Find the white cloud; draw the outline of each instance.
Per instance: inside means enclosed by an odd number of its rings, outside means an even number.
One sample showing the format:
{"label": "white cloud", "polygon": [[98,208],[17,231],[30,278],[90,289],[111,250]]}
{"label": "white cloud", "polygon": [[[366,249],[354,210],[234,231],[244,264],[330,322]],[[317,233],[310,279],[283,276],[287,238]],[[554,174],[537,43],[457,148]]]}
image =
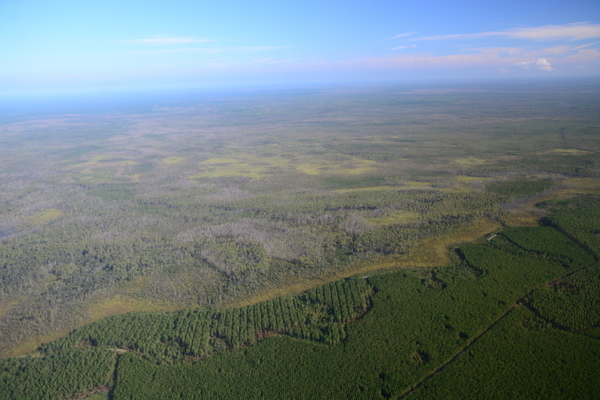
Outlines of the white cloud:
{"label": "white cloud", "polygon": [[587,47],[592,46],[598,44],[598,42],[593,43],[585,44],[575,47],[573,47],[572,50],[577,50]]}
{"label": "white cloud", "polygon": [[579,40],[600,37],[600,24],[580,23],[570,23],[572,24],[560,25],[550,25],[539,27],[515,29],[506,33],[509,38],[529,39],[538,40]]}
{"label": "white cloud", "polygon": [[541,54],[550,55],[559,55],[564,54],[572,50],[571,46],[566,46],[562,45],[564,46],[556,46],[548,48],[545,48],[540,51]]}
{"label": "white cloud", "polygon": [[294,58],[282,59],[266,58],[262,58],[260,59],[254,59],[253,62],[257,64],[272,65],[288,63],[296,62],[298,61],[305,60],[305,58]]}
{"label": "white cloud", "polygon": [[415,48],[416,46],[416,44],[412,44],[412,45],[403,46],[399,46],[397,47],[391,48],[392,52],[394,50],[399,50],[409,48]]}
{"label": "white cloud", "polygon": [[[438,56],[430,53],[411,53],[400,55],[392,55],[384,57],[379,57],[351,60],[347,60],[338,64],[351,68],[388,69],[436,68],[455,68],[468,70],[470,68],[488,68],[504,73],[518,69],[549,71],[553,71],[553,65],[546,58],[530,59],[529,60],[519,55],[515,55],[506,57],[502,57],[494,53],[482,53],[454,54]],[[598,60],[597,55],[593,54],[580,55],[580,61],[588,61]],[[562,58],[559,63],[572,62]]]}
{"label": "white cloud", "polygon": [[247,46],[243,47],[234,47],[224,48],[220,50],[230,50],[246,52],[257,52],[268,51],[284,49],[288,49],[290,47],[288,46]]}
{"label": "white cloud", "polygon": [[553,69],[551,65],[547,60],[542,58],[534,61],[523,61],[525,62],[516,63],[515,65],[524,67],[525,69],[529,69],[532,67],[534,67],[541,70],[548,71],[553,71]]}
{"label": "white cloud", "polygon": [[398,34],[392,37],[386,39],[389,39],[387,40],[400,38],[404,37],[407,37],[415,34],[417,32],[407,32],[409,33],[404,33]]}
{"label": "white cloud", "polygon": [[492,54],[499,54],[497,55],[503,54],[514,55],[522,53],[522,49],[518,48],[506,47],[484,47],[482,48],[478,48],[466,49],[469,50],[476,51],[481,53]]}
{"label": "white cloud", "polygon": [[215,40],[209,39],[198,38],[192,37],[154,37],[156,38],[136,39],[126,40],[126,42],[133,43],[147,44],[162,45],[181,44],[198,43],[212,42]]}
{"label": "white cloud", "polygon": [[467,34],[440,35],[417,38],[413,40],[434,40],[457,39],[465,39],[495,36],[502,36],[513,39],[526,39],[543,41],[544,40],[580,40],[600,37],[600,24],[592,24],[588,22],[581,22],[562,25],[550,25],[528,28],[516,28],[504,31],[496,31]]}
{"label": "white cloud", "polygon": [[212,54],[224,52],[251,53],[269,51],[290,48],[286,46],[247,46],[245,47],[236,47],[214,48],[208,48],[190,47],[170,49],[142,50],[136,51],[137,54],[156,54],[179,53],[201,53]]}
{"label": "white cloud", "polygon": [[202,53],[211,54],[218,53],[224,49],[204,48],[190,48],[186,47],[186,48],[165,49],[145,50],[138,50],[133,53],[139,54],[143,54],[147,55],[158,54],[182,53]]}
{"label": "white cloud", "polygon": [[531,58],[542,58],[556,56],[564,57],[570,54],[575,54],[577,51],[597,44],[598,43],[591,43],[578,46],[574,46],[562,45],[545,48],[538,50],[532,50],[524,51],[520,54],[524,57]]}

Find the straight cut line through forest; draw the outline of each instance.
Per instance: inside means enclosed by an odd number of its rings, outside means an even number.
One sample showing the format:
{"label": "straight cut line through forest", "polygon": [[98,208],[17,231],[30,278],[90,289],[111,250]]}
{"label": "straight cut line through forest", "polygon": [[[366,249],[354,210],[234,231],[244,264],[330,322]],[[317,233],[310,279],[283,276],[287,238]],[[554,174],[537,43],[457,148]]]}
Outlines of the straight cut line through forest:
{"label": "straight cut line through forest", "polygon": [[541,289],[550,286],[552,286],[575,274],[580,272],[596,263],[595,261],[570,272],[556,279],[550,281],[531,290],[524,295],[510,308],[490,324],[479,334],[475,337],[464,347],[445,363],[440,366],[411,387],[397,398],[399,400],[407,398],[412,393],[423,385],[427,381],[442,371],[451,364],[455,362],[496,325],[510,314],[516,307],[525,306],[526,298]]}

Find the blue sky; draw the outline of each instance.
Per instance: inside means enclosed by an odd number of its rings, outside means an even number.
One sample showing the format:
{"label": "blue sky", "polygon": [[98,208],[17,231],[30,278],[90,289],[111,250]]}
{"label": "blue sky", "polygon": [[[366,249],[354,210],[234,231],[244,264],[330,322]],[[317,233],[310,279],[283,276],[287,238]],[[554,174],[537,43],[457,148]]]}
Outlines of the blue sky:
{"label": "blue sky", "polygon": [[368,82],[394,80],[555,77],[600,75],[600,1],[452,1],[260,1],[84,1],[64,1],[0,0],[0,93],[8,93],[105,89],[149,89],[215,86],[299,84],[325,82]]}

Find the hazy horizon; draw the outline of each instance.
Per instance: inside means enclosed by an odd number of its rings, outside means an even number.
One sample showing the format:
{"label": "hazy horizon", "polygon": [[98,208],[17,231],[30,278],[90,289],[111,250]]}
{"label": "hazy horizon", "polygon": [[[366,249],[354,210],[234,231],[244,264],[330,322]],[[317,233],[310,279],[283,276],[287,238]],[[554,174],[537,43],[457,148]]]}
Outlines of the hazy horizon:
{"label": "hazy horizon", "polygon": [[13,94],[0,94],[0,121],[18,120],[24,118],[66,114],[105,114],[109,113],[124,114],[155,112],[163,107],[182,107],[206,101],[221,101],[236,98],[260,98],[266,96],[302,96],[317,93],[386,91],[396,92],[406,94],[416,93],[433,95],[441,92],[466,91],[511,92],[528,87],[536,91],[560,91],[577,87],[577,90],[584,90],[587,85],[591,91],[600,91],[600,77],[570,77],[568,78],[545,78],[531,79],[521,78],[454,80],[447,79],[379,82],[337,82],[300,84],[236,85],[203,87],[142,88],[133,89],[123,88],[107,88],[103,90],[87,90],[32,92]]}

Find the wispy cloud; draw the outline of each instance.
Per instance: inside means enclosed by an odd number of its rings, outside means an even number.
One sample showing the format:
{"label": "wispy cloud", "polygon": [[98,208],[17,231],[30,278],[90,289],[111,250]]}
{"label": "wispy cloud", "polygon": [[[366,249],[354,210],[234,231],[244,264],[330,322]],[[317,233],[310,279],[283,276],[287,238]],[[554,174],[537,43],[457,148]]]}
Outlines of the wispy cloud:
{"label": "wispy cloud", "polygon": [[473,51],[488,54],[497,54],[499,55],[503,54],[514,55],[519,54],[523,52],[523,50],[519,48],[509,47],[484,47],[482,48],[476,48],[466,49],[469,51]]}
{"label": "wispy cloud", "polygon": [[465,39],[496,36],[501,36],[512,39],[526,39],[542,41],[547,40],[566,40],[570,41],[596,38],[600,37],[600,24],[592,24],[588,22],[581,22],[562,25],[547,25],[538,27],[524,28],[515,28],[503,31],[495,31],[466,34],[439,35],[416,38],[412,40],[436,40]]}
{"label": "wispy cloud", "polygon": [[290,47],[288,46],[247,46],[243,47],[234,47],[224,48],[221,50],[233,50],[245,52],[257,52],[268,51],[284,49],[288,49]]}
{"label": "wispy cloud", "polygon": [[402,46],[398,46],[398,47],[391,48],[392,52],[394,50],[398,50],[410,48],[414,48],[418,45],[415,44],[411,44],[413,45]]}
{"label": "wispy cloud", "polygon": [[538,53],[548,55],[559,55],[567,53],[573,50],[573,48],[569,46],[564,45],[562,46],[556,46],[548,48],[545,48],[538,52]]}
{"label": "wispy cloud", "polygon": [[183,48],[160,49],[146,50],[138,50],[133,52],[136,54],[150,55],[157,54],[167,54],[188,53],[201,53],[212,54],[217,53],[224,50],[223,49],[207,48],[203,48],[185,47]]}
{"label": "wispy cloud", "polygon": [[156,37],[154,38],[134,39],[124,40],[129,43],[149,44],[154,45],[164,45],[183,44],[198,43],[213,42],[216,40],[200,38],[192,37]]}
{"label": "wispy cloud", "polygon": [[290,48],[286,46],[247,46],[243,47],[235,47],[213,48],[185,47],[183,48],[167,49],[141,50],[134,52],[138,54],[145,54],[149,55],[154,54],[183,53],[200,53],[213,54],[223,52],[251,53],[269,51]]}
{"label": "wispy cloud", "polygon": [[515,29],[508,32],[507,37],[512,38],[524,39],[543,40],[579,40],[600,37],[600,24],[592,24],[585,22],[583,23],[574,23],[563,25],[550,25],[539,27]]}
{"label": "wispy cloud", "polygon": [[385,39],[387,39],[388,40],[401,38],[411,36],[417,33],[418,32],[406,32],[408,33],[404,33],[398,34],[394,36]]}
{"label": "wispy cloud", "polygon": [[575,53],[587,47],[593,46],[598,43],[589,43],[584,45],[576,46],[561,45],[540,49],[542,50],[535,50],[523,51],[522,55],[526,57],[540,57],[557,56],[561,56]]}
{"label": "wispy cloud", "polygon": [[252,61],[256,64],[270,65],[283,64],[291,63],[300,61],[305,60],[307,59],[305,58],[293,58],[283,59],[265,58],[261,58],[259,59],[255,59]]}
{"label": "wispy cloud", "polygon": [[[600,59],[600,52],[595,49],[580,49],[567,55],[562,55],[558,58],[546,57],[527,57],[525,52],[510,51],[514,53],[504,57],[500,52],[485,48],[484,51],[476,51],[472,53],[464,54],[437,55],[425,52],[413,53],[398,55],[390,55],[383,57],[376,57],[341,61],[337,64],[346,68],[385,69],[444,68],[492,68],[503,73],[521,70],[528,70],[532,72],[544,73],[557,70],[563,70],[577,64],[581,67],[591,67],[597,64]],[[507,50],[500,48],[496,50]]]}

